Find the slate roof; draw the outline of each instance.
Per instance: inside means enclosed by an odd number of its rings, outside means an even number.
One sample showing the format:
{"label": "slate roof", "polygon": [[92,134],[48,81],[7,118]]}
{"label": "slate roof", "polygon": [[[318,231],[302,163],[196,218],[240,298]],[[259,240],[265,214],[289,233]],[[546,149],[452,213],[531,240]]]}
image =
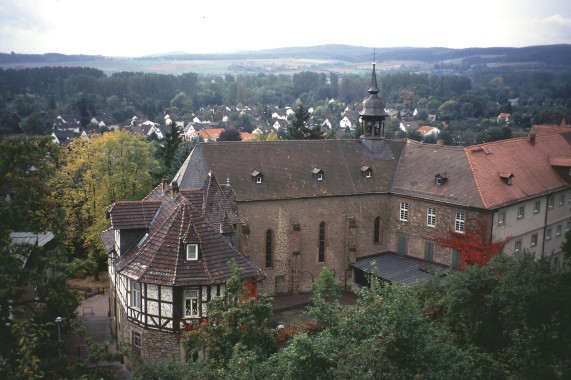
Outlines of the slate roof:
{"label": "slate roof", "polygon": [[[484,206],[477,188],[466,153],[462,147],[456,147],[421,143],[407,139],[395,176],[391,193],[417,197],[437,201],[480,208]],[[435,176],[447,174],[447,179],[440,185],[435,183]]]}
{"label": "slate roof", "polygon": [[[238,201],[261,200],[348,195],[367,193],[387,192],[391,185],[404,140],[378,140],[391,155],[380,158],[367,156],[366,148],[359,140],[314,140],[310,141],[220,142],[200,143],[193,151],[174,178],[180,185],[181,189],[201,188],[209,170],[221,177],[228,177]],[[315,167],[319,167],[324,172],[324,179],[318,182],[310,172]],[[372,176],[365,179],[360,169],[363,165],[372,168]],[[263,175],[262,183],[256,183],[251,174],[255,169]]]}
{"label": "slate roof", "polygon": [[420,281],[430,278],[434,272],[443,273],[447,271],[449,267],[444,265],[430,262],[408,256],[400,256],[393,253],[385,253],[360,259],[350,266],[369,273],[373,273],[383,280],[399,284],[405,284],[411,286],[415,286]]}
{"label": "slate roof", "polygon": [[[547,134],[536,136],[534,144],[526,137],[499,141],[465,148],[466,153],[470,163],[485,208],[493,209],[530,198],[569,187],[568,179],[562,177],[550,164],[550,157],[557,157],[559,161],[571,159],[571,147],[563,134]],[[498,174],[504,172],[514,174],[509,186]]]}

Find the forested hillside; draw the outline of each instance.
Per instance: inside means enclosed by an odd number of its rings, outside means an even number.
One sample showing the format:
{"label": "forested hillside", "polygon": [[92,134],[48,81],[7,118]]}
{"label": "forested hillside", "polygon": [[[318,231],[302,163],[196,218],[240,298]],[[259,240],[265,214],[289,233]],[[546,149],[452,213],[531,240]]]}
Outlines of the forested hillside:
{"label": "forested hillside", "polygon": [[[272,116],[267,114],[268,106],[294,106],[299,102],[316,111],[313,115],[317,124],[329,119],[335,129],[342,117],[343,103],[356,111],[370,85],[370,71],[362,75],[303,71],[288,75],[261,74],[217,75],[199,75],[191,72],[180,75],[125,72],[107,75],[97,68],[44,67],[29,69],[0,69],[0,134],[26,133],[32,135],[43,135],[52,133],[54,119],[59,115],[76,115],[85,128],[91,118],[104,113],[110,115],[120,124],[128,124],[133,116],[138,114],[159,123],[166,112],[177,113],[187,125],[199,111],[202,119],[219,122],[237,106],[247,106],[257,111],[251,117],[270,124]],[[387,108],[399,111],[397,118],[411,117],[415,108],[420,111],[414,116],[420,125],[432,125],[442,129],[447,144],[470,144],[490,128],[498,127],[497,116],[502,112],[510,114],[508,125],[513,132],[523,133],[534,124],[559,124],[564,119],[571,120],[571,73],[558,73],[494,68],[475,71],[472,78],[463,76],[408,73],[379,73],[378,78],[381,98],[387,103]],[[386,129],[388,137],[394,136],[398,126],[397,120]],[[428,120],[428,115],[436,115],[436,120]],[[336,99],[339,103],[330,103],[329,99]]]}

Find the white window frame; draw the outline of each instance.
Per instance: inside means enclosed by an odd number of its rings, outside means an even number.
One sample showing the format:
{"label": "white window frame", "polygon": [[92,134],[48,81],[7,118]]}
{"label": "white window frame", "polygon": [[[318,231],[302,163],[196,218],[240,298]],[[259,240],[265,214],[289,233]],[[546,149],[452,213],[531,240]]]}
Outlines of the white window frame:
{"label": "white window frame", "polygon": [[559,206],[563,206],[565,203],[565,194],[561,194],[559,198]]}
{"label": "white window frame", "polygon": [[550,240],[551,238],[551,228],[548,228],[546,231],[545,238],[546,240]]}
{"label": "white window frame", "polygon": [[536,201],[534,204],[534,214],[536,214],[540,212],[540,207],[541,203],[540,201]]}
{"label": "white window frame", "polygon": [[371,171],[367,170],[366,172],[365,170],[365,178],[370,178],[371,176]]}
{"label": "white window frame", "polygon": [[553,208],[554,200],[555,199],[551,196],[552,197],[548,197],[547,204],[548,202],[548,208]]}
{"label": "white window frame", "polygon": [[198,244],[194,244],[190,243],[186,245],[186,260],[189,261],[197,261],[198,259]]}
{"label": "white window frame", "polygon": [[517,215],[517,219],[521,219],[524,218],[525,214],[525,206],[522,206],[518,207]]}
{"label": "white window frame", "polygon": [[256,182],[257,184],[261,184],[262,182],[262,178],[261,176],[257,176],[256,178]]}
{"label": "white window frame", "polygon": [[131,280],[131,290],[130,294],[131,298],[131,307],[135,308],[136,309],[141,310],[142,306],[142,287],[140,282],[137,282],[133,280]]}
{"label": "white window frame", "polygon": [[556,230],[556,236],[560,236],[562,232],[562,225],[557,225]]}
{"label": "white window frame", "polygon": [[[183,306],[184,314],[184,318],[196,318],[200,316],[200,293],[199,289],[186,289],[184,292]],[[193,300],[196,301],[196,309],[193,308]]]}
{"label": "white window frame", "polygon": [[317,179],[318,181],[322,181],[323,179],[323,175],[322,173],[318,173],[317,175]]}
{"label": "white window frame", "polygon": [[136,331],[132,331],[132,344],[134,347],[141,348],[141,335],[140,333]]}
{"label": "white window frame", "polygon": [[457,233],[464,233],[465,221],[465,214],[461,212],[456,212],[455,214],[454,231]]}
{"label": "white window frame", "polygon": [[531,237],[531,247],[533,247],[537,245],[538,235],[539,234],[532,234]]}
{"label": "white window frame", "polygon": [[426,219],[427,226],[431,227],[435,227],[436,225],[436,208],[434,207],[429,207],[431,206],[427,207],[427,221]]}
{"label": "white window frame", "polygon": [[408,222],[409,214],[409,204],[406,202],[400,202],[400,206],[399,221]]}
{"label": "white window frame", "polygon": [[498,215],[498,224],[502,224],[505,223],[505,212],[499,212]]}
{"label": "white window frame", "polygon": [[514,252],[518,252],[521,251],[521,240],[517,240],[519,241],[515,241],[514,246]]}

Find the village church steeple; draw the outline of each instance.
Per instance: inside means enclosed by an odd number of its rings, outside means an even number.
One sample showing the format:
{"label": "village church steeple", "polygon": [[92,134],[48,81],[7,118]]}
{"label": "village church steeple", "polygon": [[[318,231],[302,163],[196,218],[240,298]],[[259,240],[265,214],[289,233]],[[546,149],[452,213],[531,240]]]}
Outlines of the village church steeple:
{"label": "village church steeple", "polygon": [[379,90],[377,86],[375,67],[375,62],[373,62],[373,67],[371,81],[371,85],[368,91],[370,95],[362,102],[362,111],[360,112],[362,129],[362,138],[368,139],[372,138],[377,139],[384,139],[384,121],[387,116],[384,112],[385,103],[378,97]]}

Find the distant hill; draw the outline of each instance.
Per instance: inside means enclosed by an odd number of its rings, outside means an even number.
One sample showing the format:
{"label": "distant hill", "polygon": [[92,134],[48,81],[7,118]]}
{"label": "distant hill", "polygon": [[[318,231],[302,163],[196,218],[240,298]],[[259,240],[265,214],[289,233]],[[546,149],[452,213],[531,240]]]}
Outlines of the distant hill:
{"label": "distant hill", "polygon": [[470,75],[469,70],[487,68],[531,69],[561,72],[571,71],[571,44],[536,46],[517,48],[504,47],[453,49],[440,47],[424,48],[407,47],[381,48],[331,44],[308,47],[293,47],[219,54],[193,54],[178,52],[165,53],[141,57],[107,57],[96,55],[32,54],[0,53],[0,68],[19,68],[50,66],[84,66],[97,68],[109,73],[124,71],[136,71],[178,74],[185,72],[216,73],[258,72],[271,73],[288,73],[305,70],[326,72],[359,73],[374,59],[379,63],[379,70],[390,70],[424,72],[441,72],[452,74]]}

